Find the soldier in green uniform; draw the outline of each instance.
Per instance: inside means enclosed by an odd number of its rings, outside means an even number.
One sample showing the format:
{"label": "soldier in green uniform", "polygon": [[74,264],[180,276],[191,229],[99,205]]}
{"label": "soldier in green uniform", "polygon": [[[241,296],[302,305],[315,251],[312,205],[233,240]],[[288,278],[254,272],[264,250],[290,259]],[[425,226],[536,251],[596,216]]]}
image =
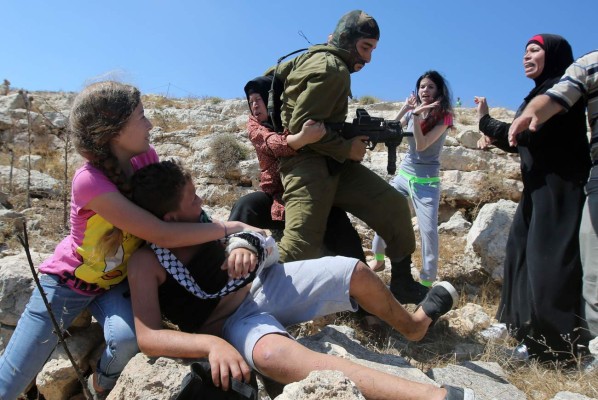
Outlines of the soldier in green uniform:
{"label": "soldier in green uniform", "polygon": [[[327,218],[332,206],[337,206],[363,220],[387,242],[386,253],[392,264],[391,290],[400,303],[420,303],[428,289],[413,279],[411,272],[411,255],[415,249],[415,239],[407,200],[378,175],[361,164],[366,148],[363,136],[348,140],[329,127],[321,141],[305,146],[297,155],[280,159],[280,169],[284,187],[284,199],[286,210],[286,220],[284,233],[280,246],[281,260],[286,261],[313,258],[320,254]],[[351,73],[359,71],[370,62],[380,36],[378,24],[372,17],[360,10],[354,10],[343,16],[326,44],[313,46],[305,53],[278,66],[276,74],[285,83],[282,98],[281,118],[286,134],[292,135],[300,132],[303,123],[309,119],[326,123],[342,123],[347,119],[348,99],[351,95]],[[273,66],[265,75],[275,72]]]}

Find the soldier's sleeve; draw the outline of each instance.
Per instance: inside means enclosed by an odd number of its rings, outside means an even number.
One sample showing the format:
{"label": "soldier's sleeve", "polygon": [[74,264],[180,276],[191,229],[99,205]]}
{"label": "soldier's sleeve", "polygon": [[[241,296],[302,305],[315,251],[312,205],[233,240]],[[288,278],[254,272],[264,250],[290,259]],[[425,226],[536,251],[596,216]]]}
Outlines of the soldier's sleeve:
{"label": "soldier's sleeve", "polygon": [[[347,87],[351,82],[341,73],[335,70],[335,73],[324,73],[314,74],[309,77],[306,88],[298,97],[289,125],[290,132],[295,133],[300,131],[304,122],[310,119],[317,121],[336,122],[344,122],[347,100]],[[351,147],[351,142],[341,137],[338,133],[327,128],[326,134],[321,140],[308,146],[316,152],[329,156],[340,162],[345,161],[349,154]],[[331,117],[338,119],[338,115],[344,115],[340,121],[331,121]]]}

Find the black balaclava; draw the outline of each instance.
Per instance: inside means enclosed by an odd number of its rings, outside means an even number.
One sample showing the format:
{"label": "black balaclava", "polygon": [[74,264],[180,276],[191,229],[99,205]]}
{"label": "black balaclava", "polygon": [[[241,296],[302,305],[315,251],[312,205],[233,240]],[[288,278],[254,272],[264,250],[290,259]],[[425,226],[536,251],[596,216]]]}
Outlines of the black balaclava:
{"label": "black balaclava", "polygon": [[558,35],[550,34],[539,34],[532,37],[526,44],[526,49],[529,44],[534,43],[540,46],[545,52],[545,58],[544,67],[540,75],[534,79],[537,87],[548,79],[554,78],[562,76],[569,65],[573,63],[574,60],[571,46],[564,38]]}
{"label": "black balaclava", "polygon": [[[266,76],[259,76],[249,81],[244,88],[250,112],[252,112],[250,103],[249,102],[249,96],[254,93],[256,93],[260,95],[266,107],[268,103],[268,96],[272,83],[273,75],[268,75]],[[283,90],[283,86],[279,79],[276,79],[274,86],[274,107],[275,105],[274,115],[278,128],[282,125],[280,121],[280,111],[282,104],[281,95]],[[269,115],[269,118],[267,122],[261,124],[272,129],[273,125]]]}
{"label": "black balaclava", "polygon": [[355,10],[346,14],[339,20],[330,40],[330,44],[338,48],[346,50],[350,52],[349,69],[351,73],[355,72],[354,68],[356,64],[365,64],[365,60],[359,56],[356,46],[357,41],[363,38],[379,40],[380,32],[377,22],[370,16],[361,10]]}

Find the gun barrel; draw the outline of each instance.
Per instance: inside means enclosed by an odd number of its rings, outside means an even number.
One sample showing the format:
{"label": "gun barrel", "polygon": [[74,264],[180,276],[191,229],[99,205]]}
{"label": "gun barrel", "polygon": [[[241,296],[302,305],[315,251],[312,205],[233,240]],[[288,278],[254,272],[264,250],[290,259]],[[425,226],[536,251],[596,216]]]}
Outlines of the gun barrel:
{"label": "gun barrel", "polygon": [[387,156],[387,173],[390,175],[394,175],[396,171],[396,163],[397,157],[396,152],[397,146],[394,144],[389,144],[387,143],[386,145],[388,153]]}
{"label": "gun barrel", "polygon": [[332,124],[326,124],[331,129],[337,131],[346,139],[351,139],[358,136],[367,136],[370,144],[367,148],[371,150],[379,143],[384,143],[388,150],[387,172],[392,175],[396,173],[397,148],[402,142],[403,137],[408,136],[413,136],[412,132],[403,132],[400,121],[388,121],[378,117],[371,117],[365,109],[356,109],[356,118],[354,118],[352,123]]}

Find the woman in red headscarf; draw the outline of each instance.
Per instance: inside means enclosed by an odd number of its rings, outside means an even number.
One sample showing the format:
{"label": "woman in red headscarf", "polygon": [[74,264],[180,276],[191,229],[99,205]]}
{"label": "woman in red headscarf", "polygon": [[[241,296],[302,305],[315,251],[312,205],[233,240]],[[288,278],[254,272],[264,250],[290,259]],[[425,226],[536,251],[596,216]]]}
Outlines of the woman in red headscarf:
{"label": "woman in red headscarf", "polygon": [[[578,233],[584,199],[583,187],[587,179],[590,163],[584,108],[581,101],[575,104],[569,113],[554,116],[535,132],[524,131],[516,147],[509,146],[507,135],[510,124],[495,120],[488,115],[488,106],[484,97],[475,97],[478,106],[479,128],[489,142],[506,151],[520,153],[521,171],[524,188],[511,228],[506,250],[502,296],[496,318],[508,325],[515,337],[525,345],[529,354],[542,360],[564,360],[572,358],[576,353],[580,334],[579,325],[582,274],[579,250]],[[570,44],[559,35],[541,34],[533,37],[527,42],[523,59],[525,75],[535,81],[535,86],[525,98],[516,115],[520,114],[530,100],[550,88],[557,82],[574,59]]]}

